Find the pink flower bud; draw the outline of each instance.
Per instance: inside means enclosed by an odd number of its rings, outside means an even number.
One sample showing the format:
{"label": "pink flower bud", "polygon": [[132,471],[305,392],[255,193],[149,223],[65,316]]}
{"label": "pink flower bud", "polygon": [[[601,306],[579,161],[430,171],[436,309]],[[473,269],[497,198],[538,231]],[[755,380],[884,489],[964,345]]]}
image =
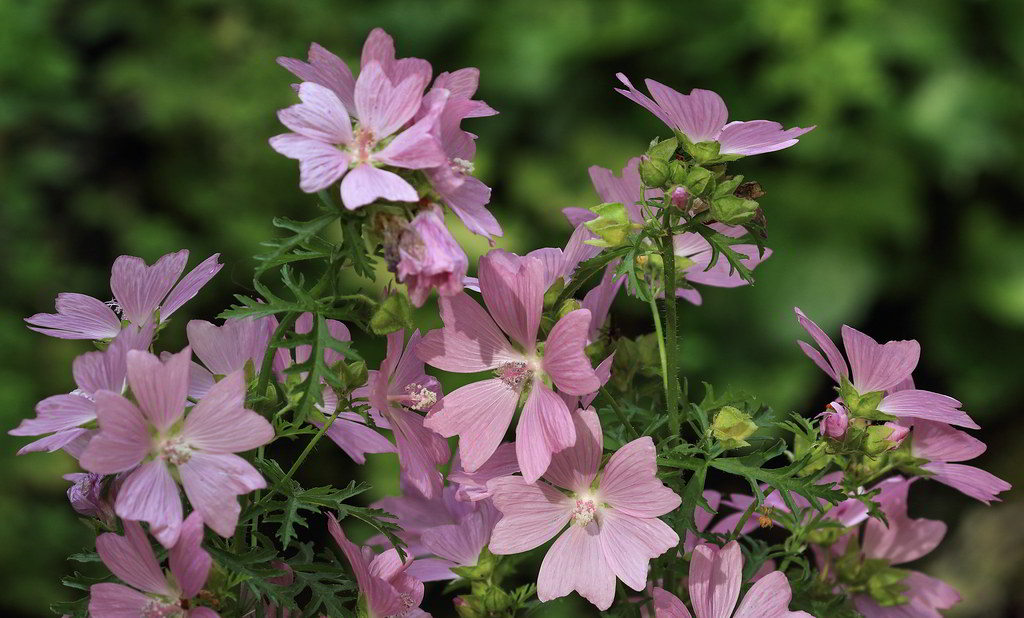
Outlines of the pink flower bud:
{"label": "pink flower bud", "polygon": [[68,499],[73,509],[79,514],[99,519],[105,522],[111,522],[115,520],[112,501],[103,496],[103,475],[92,473],[73,473],[65,475],[65,479],[74,483],[67,490]]}
{"label": "pink flower bud", "polygon": [[671,197],[672,204],[676,207],[684,211],[689,200],[689,194],[685,187],[679,186],[672,190]]}
{"label": "pink flower bud", "polygon": [[821,415],[822,417],[819,427],[821,434],[829,438],[838,440],[844,437],[848,428],[849,422],[849,417],[845,407],[841,404],[836,402],[832,402]]}
{"label": "pink flower bud", "polygon": [[468,257],[452,236],[445,225],[442,211],[439,207],[433,206],[420,212],[409,224],[403,232],[399,241],[398,252],[397,279],[407,285],[410,299],[415,306],[422,306],[434,287],[441,296],[452,296],[462,291],[462,282],[468,270]]}
{"label": "pink flower bud", "polygon": [[889,445],[889,449],[893,450],[899,447],[908,435],[910,430],[908,427],[892,422],[887,422],[883,425],[891,430],[891,431],[885,440]]}

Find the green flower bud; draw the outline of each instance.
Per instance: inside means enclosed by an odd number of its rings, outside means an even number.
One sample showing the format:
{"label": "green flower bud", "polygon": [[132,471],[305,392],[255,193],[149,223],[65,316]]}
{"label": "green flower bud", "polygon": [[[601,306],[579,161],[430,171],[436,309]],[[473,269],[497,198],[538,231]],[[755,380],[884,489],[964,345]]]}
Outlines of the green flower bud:
{"label": "green flower bud", "polygon": [[[734,193],[743,181],[743,175],[737,175],[728,179],[720,180],[716,186],[712,197],[715,198],[723,197]],[[740,196],[748,199],[748,196]]]}
{"label": "green flower bud", "polygon": [[371,319],[369,324],[372,332],[377,335],[386,335],[404,328],[412,328],[412,307],[407,297],[403,294],[395,292],[388,296],[378,307]]}
{"label": "green flower bud", "polygon": [[687,170],[685,164],[676,158],[669,163],[669,180],[671,184],[678,185],[686,184],[687,174]]}
{"label": "green flower bud", "polygon": [[678,140],[674,137],[658,142],[653,142],[646,153],[649,159],[667,162],[672,159],[678,146]]}
{"label": "green flower bud", "polygon": [[622,245],[626,240],[627,236],[633,225],[629,218],[628,212],[622,203],[604,203],[589,209],[599,216],[583,224],[599,238],[584,241],[588,244],[600,247],[616,247]]}
{"label": "green flower bud", "polygon": [[755,216],[758,206],[757,202],[737,197],[733,195],[729,195],[717,198],[712,201],[710,211],[713,218],[722,223],[728,225],[739,225],[750,221]]}
{"label": "green flower bud", "polygon": [[669,175],[669,164],[663,160],[649,158],[640,162],[639,167],[639,172],[641,179],[646,186],[651,187],[660,187],[664,185],[668,179]]}
{"label": "green flower bud", "polygon": [[699,195],[703,193],[713,178],[712,172],[705,168],[698,166],[692,166],[687,172],[682,184],[686,186],[692,194]]}
{"label": "green flower bud", "polygon": [[689,143],[685,145],[686,152],[692,156],[697,163],[702,165],[706,163],[718,160],[720,157],[720,144],[716,141],[707,141],[696,143]]}
{"label": "green flower bud", "polygon": [[568,299],[562,304],[557,313],[557,318],[560,319],[572,312],[581,308],[581,302],[575,299]]}
{"label": "green flower bud", "polygon": [[350,390],[366,384],[368,377],[368,371],[365,361],[360,360],[351,362],[341,361],[338,365],[338,369],[342,383]]}
{"label": "green flower bud", "polygon": [[716,415],[711,426],[712,434],[726,449],[731,449],[750,446],[746,439],[757,430],[757,426],[753,421],[750,415],[732,406],[723,406]]}

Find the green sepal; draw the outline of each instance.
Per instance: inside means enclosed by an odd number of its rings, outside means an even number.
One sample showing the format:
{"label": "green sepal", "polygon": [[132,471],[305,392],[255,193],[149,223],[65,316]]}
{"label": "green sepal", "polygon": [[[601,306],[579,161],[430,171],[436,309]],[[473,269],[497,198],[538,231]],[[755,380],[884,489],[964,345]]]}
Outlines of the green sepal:
{"label": "green sepal", "polygon": [[667,162],[672,159],[678,147],[679,141],[674,137],[657,142],[653,142],[647,151],[647,155],[650,159]]}
{"label": "green sepal", "polygon": [[411,329],[413,327],[412,320],[412,307],[406,295],[397,292],[389,295],[378,307],[371,318],[369,325],[372,332],[377,335],[386,335],[405,328]]}

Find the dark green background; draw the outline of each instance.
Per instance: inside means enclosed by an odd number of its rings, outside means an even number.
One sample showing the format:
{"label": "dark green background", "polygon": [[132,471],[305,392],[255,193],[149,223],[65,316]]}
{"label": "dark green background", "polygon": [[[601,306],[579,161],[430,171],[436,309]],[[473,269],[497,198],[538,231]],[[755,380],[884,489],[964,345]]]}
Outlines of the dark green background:
{"label": "dark green background", "polygon": [[[162,345],[180,346],[186,316],[212,318],[247,284],[258,242],[271,236],[270,216],[311,217],[315,204],[297,190],[297,165],[271,151],[265,140],[281,130],[273,111],[292,102],[291,76],[273,62],[276,55],[304,56],[309,41],[317,41],[355,63],[367,31],[379,24],[396,36],[400,55],[427,57],[438,71],[476,65],[483,72],[479,94],[502,114],[466,124],[480,135],[477,171],[494,189],[492,208],[507,231],[499,246],[518,251],[563,244],[569,231],[559,209],[596,203],[585,169],[593,163],[617,169],[664,128],[643,110],[612,91],[615,71],[625,71],[636,83],[649,75],[681,90],[702,86],[722,93],[734,119],[768,118],[818,128],[791,150],[744,160],[734,167],[763,183],[773,257],[760,269],[756,288],[708,291],[702,308],[684,308],[682,362],[688,376],[749,389],[779,409],[817,413],[830,396],[825,377],[798,351],[792,307],[798,304],[832,333],[847,322],[879,338],[917,338],[924,346],[917,384],[958,397],[984,428],[979,435],[991,445],[981,464],[1019,486],[1024,458],[1020,451],[1024,306],[1024,231],[1020,209],[1024,192],[1024,4],[1018,1],[762,0],[674,3],[651,1],[331,2],[324,0],[134,2],[35,0],[0,3],[0,256],[4,300],[0,325],[0,427],[11,429],[42,397],[71,389],[70,360],[89,344],[51,339],[26,330],[22,317],[51,309],[54,295],[67,289],[107,298],[110,261],[122,252],[151,259],[185,246],[198,258],[221,251],[228,267],[179,315]],[[12,456],[23,440],[3,435],[0,446],[4,479],[0,493],[0,613],[41,615],[48,603],[68,595],[57,580],[74,567],[63,558],[92,542],[64,501],[64,474],[74,463],[60,454]],[[956,585],[967,598],[955,615],[988,616],[1024,610],[1024,502],[1012,491],[1006,504],[987,509],[938,484],[921,482],[915,487],[912,512],[946,519],[951,533],[926,567]],[[345,479],[355,472],[338,453],[320,448],[312,472],[320,482]],[[621,301],[616,327],[629,334],[645,328],[644,307]],[[487,244],[460,235],[477,256]]]}

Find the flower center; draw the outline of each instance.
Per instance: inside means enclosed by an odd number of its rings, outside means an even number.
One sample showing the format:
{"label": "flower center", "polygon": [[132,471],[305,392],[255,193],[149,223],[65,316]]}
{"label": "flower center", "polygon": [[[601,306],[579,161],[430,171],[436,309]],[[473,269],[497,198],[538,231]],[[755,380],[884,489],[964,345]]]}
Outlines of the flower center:
{"label": "flower center", "polygon": [[466,175],[472,174],[474,170],[474,166],[472,162],[461,158],[455,157],[450,160],[451,168],[458,173]]}
{"label": "flower center", "polygon": [[437,399],[436,393],[430,390],[426,387],[417,383],[406,385],[405,389],[408,394],[408,402],[406,405],[414,410],[421,411],[426,411],[436,403]]}
{"label": "flower center", "polygon": [[175,436],[164,441],[159,450],[159,454],[164,460],[173,465],[182,465],[190,460],[193,448],[187,444],[181,436]]}
{"label": "flower center", "polygon": [[364,163],[369,161],[372,148],[376,144],[376,140],[371,130],[361,128],[357,128],[354,132],[353,141],[351,148],[355,163]]}
{"label": "flower center", "polygon": [[412,597],[407,593],[401,593],[399,598],[403,609],[397,613],[389,615],[385,618],[401,618],[407,615],[412,608],[414,604]]}
{"label": "flower center", "polygon": [[585,527],[591,523],[594,519],[597,511],[594,501],[589,498],[583,497],[577,499],[574,507],[572,511],[570,520],[571,524]]}
{"label": "flower center", "polygon": [[141,610],[141,618],[162,618],[179,617],[185,615],[180,606],[168,604],[158,599],[153,598],[147,601]]}
{"label": "flower center", "polygon": [[502,363],[495,371],[495,375],[513,389],[518,389],[524,385],[528,379],[532,376],[532,372],[524,361]]}

